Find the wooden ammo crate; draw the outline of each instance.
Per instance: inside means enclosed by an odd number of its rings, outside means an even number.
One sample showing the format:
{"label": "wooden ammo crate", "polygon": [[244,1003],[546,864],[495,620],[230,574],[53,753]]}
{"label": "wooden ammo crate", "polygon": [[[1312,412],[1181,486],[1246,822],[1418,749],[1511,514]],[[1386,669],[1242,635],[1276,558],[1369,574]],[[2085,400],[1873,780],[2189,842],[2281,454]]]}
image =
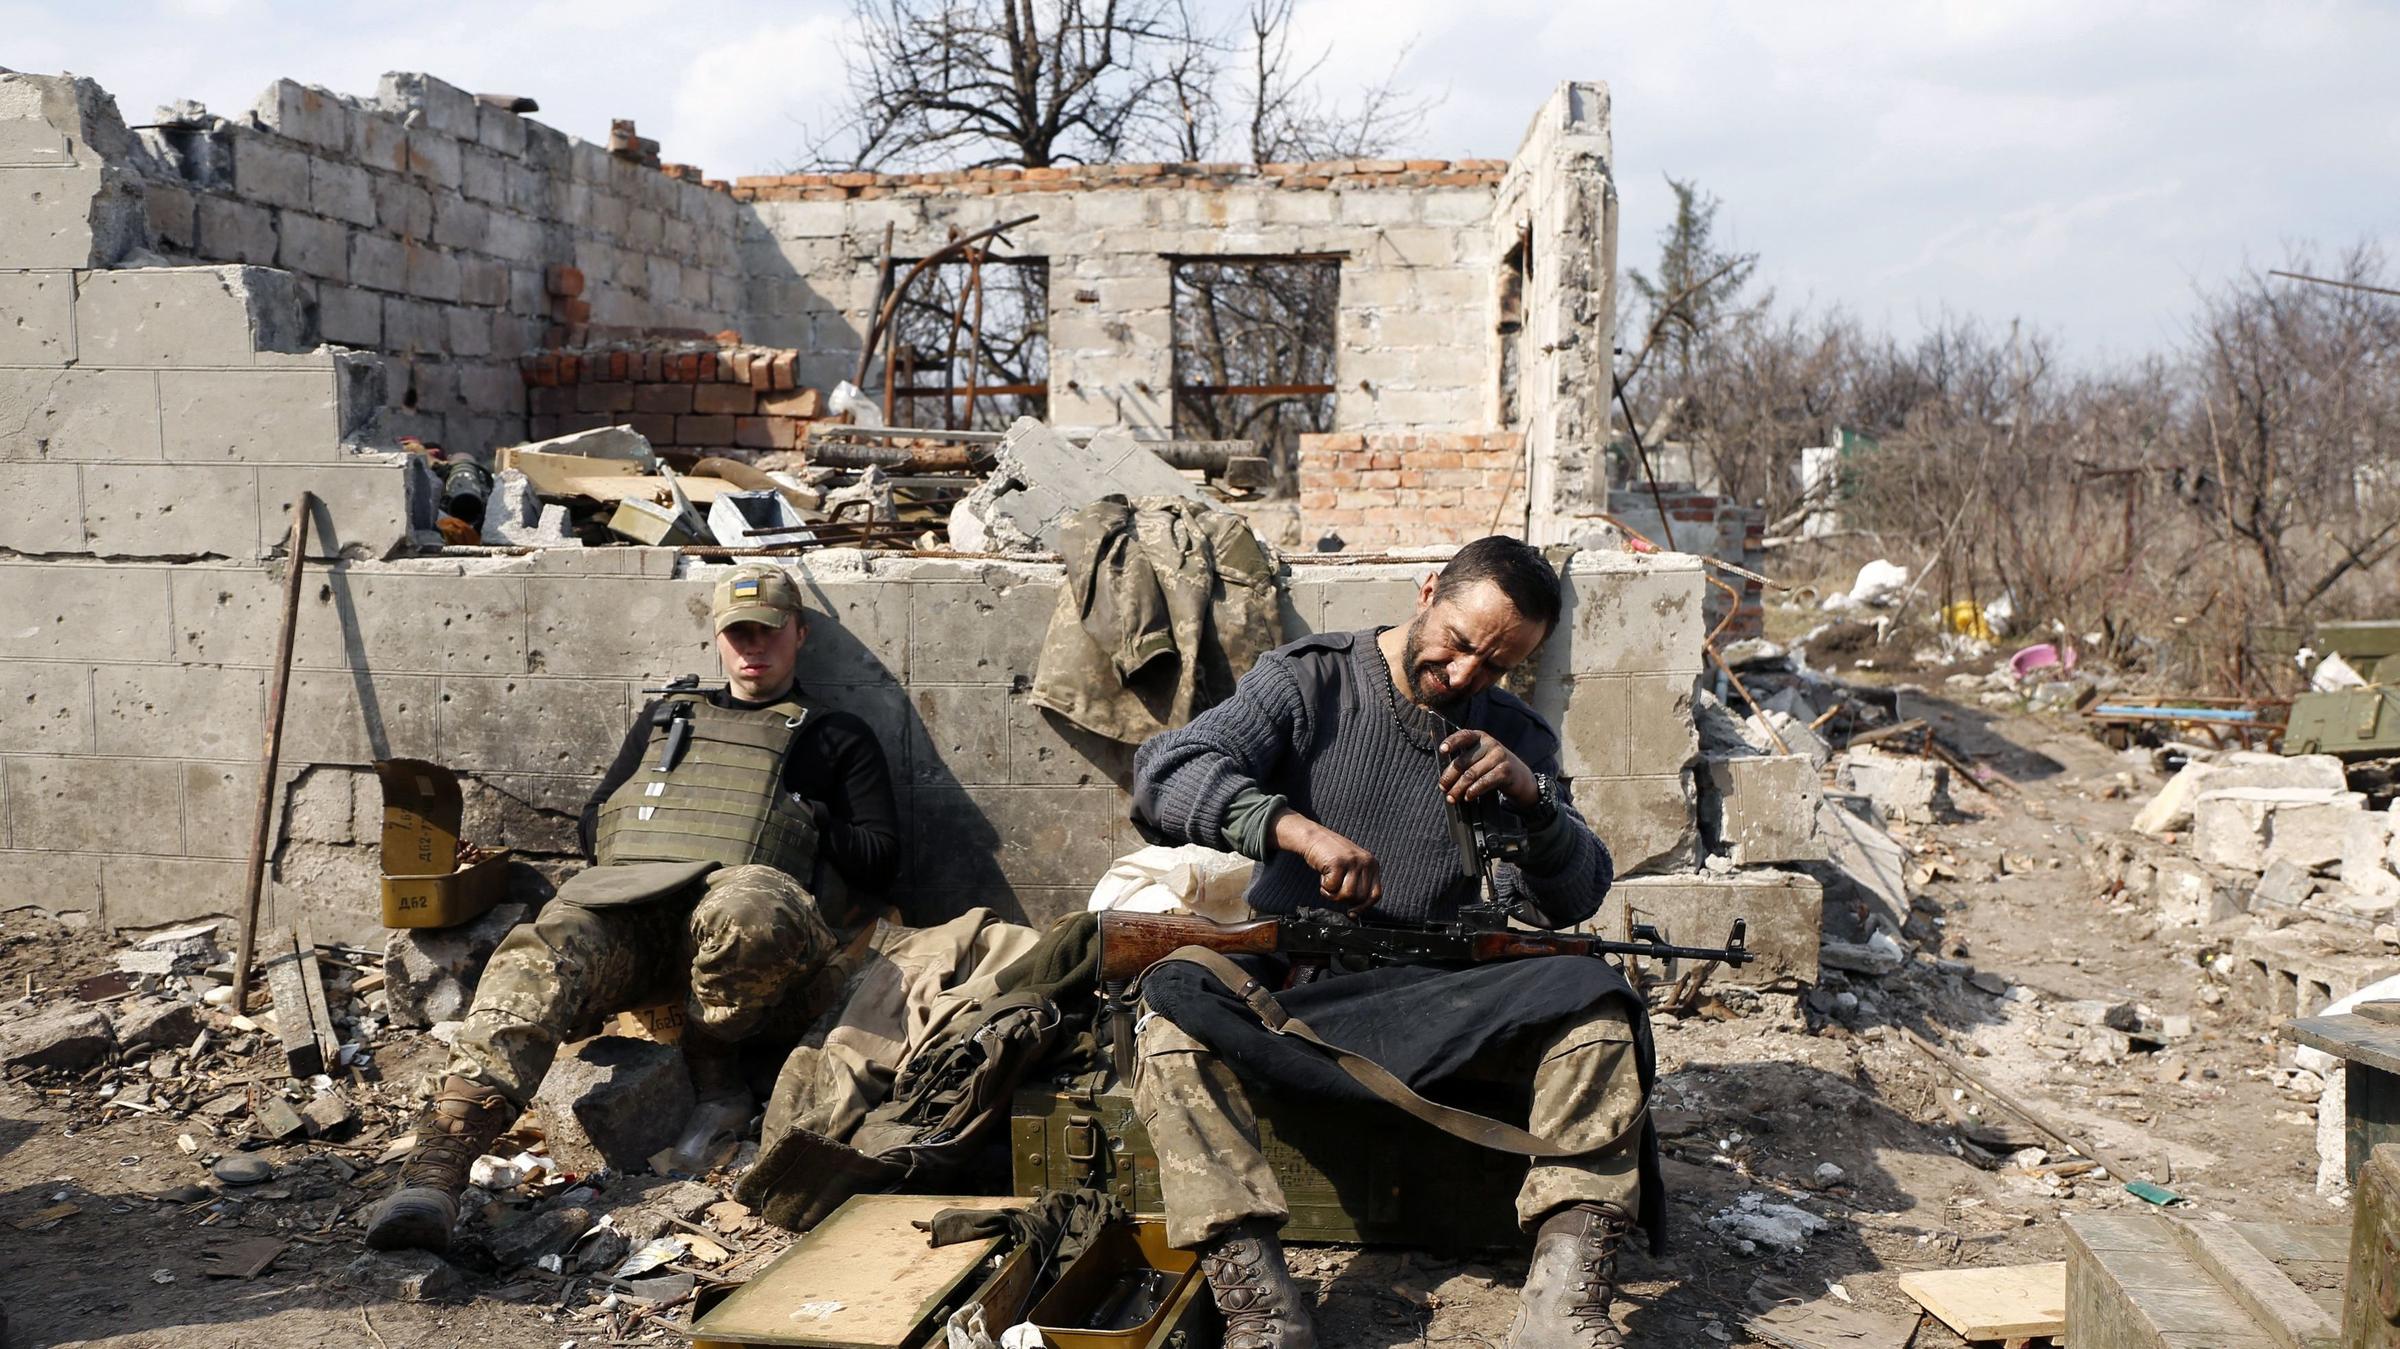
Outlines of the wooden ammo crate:
{"label": "wooden ammo crate", "polygon": [[2068,1215],[2067,1339],[2077,1349],[2338,1349],[2350,1234],[2340,1226],[2178,1219],[2156,1214]]}
{"label": "wooden ammo crate", "polygon": [[[1460,1251],[1528,1243],[1515,1221],[1514,1202],[1527,1170],[1527,1160],[1465,1143],[1387,1107],[1286,1101],[1253,1091],[1250,1098],[1259,1117],[1262,1149],[1285,1193],[1291,1216],[1282,1236],[1291,1240],[1397,1244]],[[1018,1194],[1079,1185],[1109,1190],[1136,1215],[1163,1214],[1156,1157],[1123,1086],[1092,1090],[1050,1084],[1022,1088],[1015,1098],[1011,1126],[1012,1185]]]}

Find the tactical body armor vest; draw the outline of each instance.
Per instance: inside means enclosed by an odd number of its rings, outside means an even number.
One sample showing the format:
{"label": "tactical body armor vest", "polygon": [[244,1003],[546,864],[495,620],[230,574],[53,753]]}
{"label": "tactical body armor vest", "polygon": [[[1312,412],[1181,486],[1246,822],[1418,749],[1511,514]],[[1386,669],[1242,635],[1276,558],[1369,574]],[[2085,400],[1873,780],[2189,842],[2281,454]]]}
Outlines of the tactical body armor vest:
{"label": "tactical body armor vest", "polygon": [[[772,866],[815,890],[818,834],[811,808],[782,789],[786,763],[808,709],[790,700],[749,710],[719,707],[700,694],[670,694],[654,715],[642,767],[602,804],[595,833],[596,862],[602,866],[638,862],[717,862],[727,865],[762,864]],[[841,889],[830,867],[822,885]],[[820,905],[838,897],[818,893]]]}

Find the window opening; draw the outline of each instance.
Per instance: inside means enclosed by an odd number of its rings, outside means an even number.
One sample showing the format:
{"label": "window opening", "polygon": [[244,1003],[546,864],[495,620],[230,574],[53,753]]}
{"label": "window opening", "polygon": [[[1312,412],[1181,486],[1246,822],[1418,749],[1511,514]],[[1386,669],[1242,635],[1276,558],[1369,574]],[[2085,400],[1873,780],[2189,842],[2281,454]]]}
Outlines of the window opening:
{"label": "window opening", "polygon": [[[997,257],[975,248],[962,257],[933,265],[917,276],[894,316],[885,378],[890,385],[893,425],[949,429],[1004,430],[1020,416],[1048,418],[1048,260],[1041,258]],[[915,258],[893,258],[885,267],[884,295],[917,263]]]}
{"label": "window opening", "polygon": [[1174,399],[1172,428],[1179,439],[1254,440],[1286,486],[1292,482],[1299,434],[1333,430],[1336,399],[1334,386],[1341,257],[1337,256],[1171,258]]}

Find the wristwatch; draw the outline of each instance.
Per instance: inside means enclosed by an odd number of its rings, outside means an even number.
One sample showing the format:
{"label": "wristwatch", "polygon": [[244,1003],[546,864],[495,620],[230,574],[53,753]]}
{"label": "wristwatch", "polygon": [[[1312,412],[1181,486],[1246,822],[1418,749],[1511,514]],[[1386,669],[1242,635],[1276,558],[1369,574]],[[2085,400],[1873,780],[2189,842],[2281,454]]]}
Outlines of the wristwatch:
{"label": "wristwatch", "polygon": [[1530,827],[1538,829],[1550,823],[1557,813],[1557,807],[1554,778],[1550,774],[1537,772],[1533,775],[1537,786],[1537,798],[1533,807],[1522,814]]}

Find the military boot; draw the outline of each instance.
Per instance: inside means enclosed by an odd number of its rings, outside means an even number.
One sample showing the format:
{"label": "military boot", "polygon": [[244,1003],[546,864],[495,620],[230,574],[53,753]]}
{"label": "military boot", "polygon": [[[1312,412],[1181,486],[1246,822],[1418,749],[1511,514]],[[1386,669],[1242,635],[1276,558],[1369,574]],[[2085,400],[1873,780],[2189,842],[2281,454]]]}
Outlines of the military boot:
{"label": "military boot", "polygon": [[518,1110],[492,1087],[450,1075],[416,1122],[417,1149],[403,1164],[395,1191],[377,1209],[364,1236],[367,1246],[380,1250],[419,1249],[439,1254],[446,1250],[458,1213],[458,1199],[467,1184],[470,1167],[514,1121]]}
{"label": "military boot", "polygon": [[1315,1349],[1316,1339],[1307,1306],[1287,1269],[1280,1240],[1274,1228],[1255,1222],[1244,1222],[1199,1247],[1199,1263],[1224,1322],[1222,1349]]}
{"label": "military boot", "polygon": [[1632,1224],[1617,1210],[1581,1203],[1556,1212],[1542,1223],[1520,1299],[1520,1310],[1507,1343],[1509,1349],[1618,1349],[1624,1342],[1609,1312],[1616,1289],[1616,1262],[1619,1246]]}

